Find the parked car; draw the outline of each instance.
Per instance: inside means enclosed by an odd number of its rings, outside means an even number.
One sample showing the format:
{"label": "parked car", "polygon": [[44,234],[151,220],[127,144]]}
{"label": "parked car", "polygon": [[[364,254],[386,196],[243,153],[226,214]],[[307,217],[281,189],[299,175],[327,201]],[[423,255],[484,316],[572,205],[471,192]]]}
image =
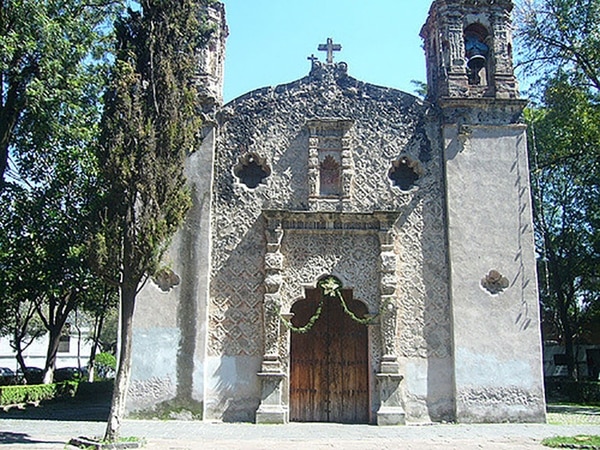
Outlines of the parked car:
{"label": "parked car", "polygon": [[27,367],[24,374],[21,370],[17,371],[16,377],[19,383],[28,384],[32,385],[33,384],[43,384],[43,369],[35,367]]}
{"label": "parked car", "polygon": [[59,368],[55,370],[54,375],[54,382],[70,381],[74,381],[83,379],[86,375],[86,371],[76,367],[67,367],[63,368]]}
{"label": "parked car", "polygon": [[4,367],[0,367],[0,385],[6,385],[15,384],[16,380],[16,375],[12,369]]}

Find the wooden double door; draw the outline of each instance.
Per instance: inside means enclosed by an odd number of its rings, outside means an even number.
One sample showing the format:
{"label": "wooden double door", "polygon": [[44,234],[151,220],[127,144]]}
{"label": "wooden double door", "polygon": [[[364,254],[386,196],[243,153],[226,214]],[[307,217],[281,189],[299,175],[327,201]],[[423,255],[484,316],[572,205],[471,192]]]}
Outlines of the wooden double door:
{"label": "wooden double door", "polygon": [[[367,326],[358,323],[345,313],[339,298],[325,297],[321,315],[310,331],[304,334],[292,332],[291,339],[290,374],[290,420],[300,422],[369,423],[369,388],[368,335]],[[296,326],[304,326],[315,313],[322,294],[320,289],[311,289],[306,292],[307,298],[296,303],[292,308],[294,315],[292,322]],[[358,317],[363,317],[368,312],[364,304],[352,298],[352,290],[342,290],[348,307]]]}

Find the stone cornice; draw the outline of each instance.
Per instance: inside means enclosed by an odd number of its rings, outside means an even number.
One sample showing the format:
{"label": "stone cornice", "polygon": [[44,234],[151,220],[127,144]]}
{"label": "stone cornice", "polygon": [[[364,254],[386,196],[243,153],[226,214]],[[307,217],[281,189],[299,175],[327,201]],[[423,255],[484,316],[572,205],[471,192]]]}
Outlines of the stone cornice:
{"label": "stone cornice", "polygon": [[[280,210],[263,210],[262,214],[268,222],[276,222],[278,227],[284,230],[303,230],[326,231],[385,231],[390,229],[395,221],[401,213],[397,211],[375,211],[371,213],[333,212],[294,211]],[[267,229],[275,225],[273,223],[267,225]]]}

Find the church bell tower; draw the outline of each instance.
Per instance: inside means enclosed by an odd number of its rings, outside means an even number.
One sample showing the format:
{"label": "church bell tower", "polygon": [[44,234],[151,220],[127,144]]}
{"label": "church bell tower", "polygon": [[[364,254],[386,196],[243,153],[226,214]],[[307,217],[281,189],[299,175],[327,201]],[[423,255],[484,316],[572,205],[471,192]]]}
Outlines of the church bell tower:
{"label": "church bell tower", "polygon": [[447,238],[453,342],[455,413],[458,422],[544,422],[545,414],[540,327],[527,150],[526,128],[521,119],[526,102],[519,99],[512,55],[511,13],[513,6],[512,0],[437,0],[432,3],[427,22],[422,30],[427,63],[428,97],[439,113],[442,141],[446,195]]}
{"label": "church bell tower", "polygon": [[490,97],[495,98],[518,98],[518,85],[513,71],[511,16],[513,5],[511,0],[437,0],[431,7],[428,20],[420,33],[424,40],[428,76],[429,98],[434,101],[444,97],[463,98]]}

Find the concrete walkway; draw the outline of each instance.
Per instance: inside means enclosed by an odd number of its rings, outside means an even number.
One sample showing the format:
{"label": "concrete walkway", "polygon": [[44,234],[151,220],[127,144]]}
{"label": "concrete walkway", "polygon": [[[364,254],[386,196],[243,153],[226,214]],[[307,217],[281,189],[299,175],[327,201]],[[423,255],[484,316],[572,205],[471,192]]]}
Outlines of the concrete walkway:
{"label": "concrete walkway", "polygon": [[[144,437],[147,441],[146,449],[165,450],[225,449],[279,450],[300,449],[405,449],[414,450],[437,449],[476,450],[483,449],[501,450],[528,449],[543,449],[540,443],[543,438],[559,435],[600,434],[600,425],[444,425],[389,427],[380,427],[360,425],[314,424],[292,424],[280,426],[262,426],[247,424],[217,424],[183,421],[124,421],[121,435]],[[100,422],[22,420],[9,419],[0,421],[0,449],[70,449],[65,443],[72,437],[101,435],[106,424]]]}
{"label": "concrete walkway", "polygon": [[[397,427],[380,427],[364,425],[315,424],[264,425],[207,423],[189,421],[129,420],[124,422],[121,436],[134,436],[145,438],[147,442],[145,448],[150,450],[243,449],[255,450],[330,449],[428,450],[433,449],[488,450],[543,449],[540,443],[542,439],[558,435],[571,436],[582,434],[600,434],[600,408],[549,407],[548,424],[528,425],[503,424],[499,425],[459,425],[445,424]],[[106,422],[97,417],[105,416],[105,411],[86,411],[72,404],[70,410],[61,412],[56,406],[47,409],[41,408],[18,413],[0,414],[0,449],[53,449],[70,450],[71,446],[66,445],[70,438],[78,436],[102,436]]]}

